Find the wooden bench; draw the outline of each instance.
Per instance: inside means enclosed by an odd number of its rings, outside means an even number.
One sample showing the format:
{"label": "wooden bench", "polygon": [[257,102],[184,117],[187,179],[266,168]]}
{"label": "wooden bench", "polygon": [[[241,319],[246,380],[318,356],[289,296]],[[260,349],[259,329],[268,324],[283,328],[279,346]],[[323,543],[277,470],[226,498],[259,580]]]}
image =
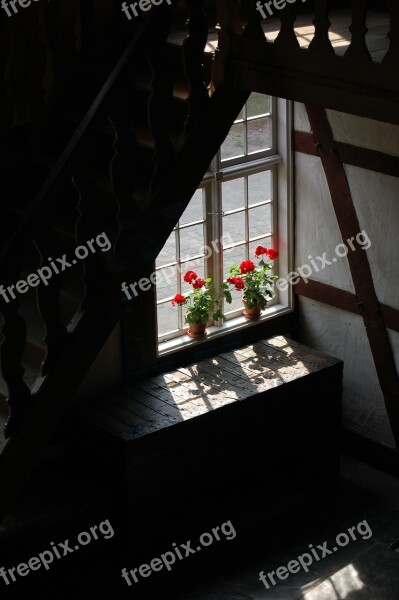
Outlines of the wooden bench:
{"label": "wooden bench", "polygon": [[[324,485],[337,479],[339,468],[339,446],[342,378],[342,362],[308,348],[285,337],[278,336],[142,381],[126,385],[103,399],[88,401],[79,411],[84,447],[79,452],[80,460],[86,460],[92,470],[96,463],[105,484],[123,488],[133,536],[138,539],[141,518],[147,524],[142,537],[148,536],[148,522],[152,523],[156,532],[165,526],[165,510],[174,524],[170,534],[175,539],[178,519],[191,519],[196,515],[198,528],[233,516],[242,528],[259,523],[262,518],[282,513],[312,496]],[[76,414],[74,419],[76,447]]]}

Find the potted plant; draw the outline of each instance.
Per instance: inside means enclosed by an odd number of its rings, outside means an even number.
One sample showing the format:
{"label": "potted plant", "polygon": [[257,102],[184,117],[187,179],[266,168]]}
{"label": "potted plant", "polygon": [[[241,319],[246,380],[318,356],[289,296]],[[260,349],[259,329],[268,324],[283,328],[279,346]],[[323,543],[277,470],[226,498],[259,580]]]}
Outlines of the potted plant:
{"label": "potted plant", "polygon": [[225,317],[221,310],[221,299],[224,294],[226,299],[230,296],[229,292],[222,287],[221,291],[217,290],[212,282],[211,278],[203,279],[198,276],[194,271],[188,271],[184,276],[184,281],[192,286],[191,290],[184,294],[176,294],[172,300],[172,305],[184,305],[186,309],[185,322],[189,324],[187,332],[190,337],[197,340],[202,339],[206,336],[206,326],[209,321],[220,319],[225,320]]}
{"label": "potted plant", "polygon": [[280,253],[272,248],[268,249],[262,246],[258,246],[255,250],[255,258],[259,261],[257,265],[251,260],[245,260],[238,265],[233,263],[229,270],[230,276],[226,281],[238,291],[243,291],[244,316],[248,319],[255,320],[260,319],[261,311],[266,308],[268,300],[273,297],[273,281],[279,277],[269,273],[272,268],[271,261],[278,257]]}

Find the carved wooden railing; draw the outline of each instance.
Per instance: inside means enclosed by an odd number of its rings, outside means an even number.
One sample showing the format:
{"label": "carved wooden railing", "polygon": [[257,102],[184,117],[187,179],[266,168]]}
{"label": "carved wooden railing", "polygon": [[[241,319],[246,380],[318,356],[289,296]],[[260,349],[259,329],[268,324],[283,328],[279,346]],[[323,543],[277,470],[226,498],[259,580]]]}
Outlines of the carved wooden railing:
{"label": "carved wooden railing", "polygon": [[[242,1],[244,9],[243,18],[244,33],[240,36],[232,34],[225,44],[229,49],[229,60],[225,61],[222,52],[217,53],[218,67],[215,71],[215,85],[227,85],[266,93],[304,102],[313,102],[321,106],[393,123],[399,123],[397,104],[399,100],[399,81],[397,75],[399,64],[399,3],[395,0],[386,0],[386,13],[390,23],[390,30],[387,34],[386,54],[380,61],[373,60],[368,43],[366,20],[371,14],[375,3],[367,0],[348,0],[348,46],[344,56],[339,55],[330,39],[332,14],[335,2],[328,0],[318,0],[305,6],[300,2],[288,4],[281,10],[274,10],[273,21],[263,19],[255,0]],[[296,25],[296,12],[299,8],[302,14],[306,10],[306,25],[314,25],[314,35],[308,47],[300,47]],[[279,35],[267,37],[266,30],[269,22],[274,23]]]}
{"label": "carved wooden railing", "polygon": [[[174,5],[165,3],[138,19],[132,30],[132,38],[87,110],[83,120],[72,129],[72,135],[56,161],[45,152],[56,154],[69,131],[61,116],[74,105],[74,93],[84,92],[82,86],[89,68],[97,65],[95,33],[89,22],[96,23],[95,14],[87,14],[87,3],[55,0],[32,13],[34,28],[29,30],[28,13],[0,23],[0,53],[2,69],[0,76],[0,105],[5,108],[0,118],[2,149],[2,173],[6,212],[1,222],[0,282],[6,289],[55,258],[66,254],[68,262],[72,262],[74,248],[104,232],[112,242],[112,251],[105,254],[98,252],[84,261],[83,279],[85,290],[78,309],[68,324],[61,318],[60,295],[63,285],[62,273],[54,277],[38,292],[38,310],[45,325],[47,353],[41,372],[32,388],[25,383],[22,361],[26,338],[26,322],[20,311],[18,297],[11,302],[0,296],[0,307],[4,320],[1,360],[2,373],[8,387],[8,399],[11,415],[6,434],[12,438],[0,457],[0,521],[17,494],[77,389],[118,322],[124,307],[121,282],[138,280],[147,275],[174,225],[182,214],[234,120],[248,97],[248,92],[217,92],[210,98],[205,87],[202,65],[208,26],[202,0],[188,0],[188,37],[183,51],[189,93],[186,118],[181,119],[179,141],[172,142],[165,118],[165,108],[170,103],[174,76],[168,75],[167,40]],[[152,70],[151,92],[139,118],[148,124],[154,143],[153,166],[146,190],[139,193],[134,181],[141,175],[142,150],[130,122],[139,106],[135,101],[136,90],[131,84],[136,71],[149,63]],[[83,275],[76,266],[68,270],[68,276],[79,284]],[[68,219],[73,221],[67,244],[63,229]],[[106,180],[99,185],[98,169],[105,164]],[[45,160],[48,174],[39,182]],[[66,130],[55,136],[54,129],[62,125]]]}

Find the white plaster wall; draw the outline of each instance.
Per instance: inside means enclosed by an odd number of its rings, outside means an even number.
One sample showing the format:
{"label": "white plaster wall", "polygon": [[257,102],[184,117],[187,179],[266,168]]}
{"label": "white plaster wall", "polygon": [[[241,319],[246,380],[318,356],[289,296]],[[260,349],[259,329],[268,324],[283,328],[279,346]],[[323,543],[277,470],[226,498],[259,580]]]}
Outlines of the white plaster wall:
{"label": "white plaster wall", "polygon": [[369,149],[376,150],[390,155],[399,156],[399,126],[357,116],[331,110],[327,110],[328,118],[334,133],[334,138],[338,141]]}
{"label": "white plaster wall", "polygon": [[345,166],[355,207],[361,228],[366,230],[371,242],[371,247],[367,252],[373,276],[374,283],[380,302],[399,309],[399,177],[396,178],[351,166]]}
{"label": "white plaster wall", "polygon": [[[381,392],[365,330],[361,317],[305,298],[300,299],[302,341],[312,347],[342,359],[344,363],[343,421],[345,426],[366,436],[379,441],[384,444],[394,446],[392,434],[386,414],[384,400]],[[399,357],[399,342],[397,348]]]}
{"label": "white plaster wall", "polygon": [[[296,205],[296,241],[295,268],[308,264],[313,270],[311,278],[326,284],[333,285],[353,293],[354,290],[347,259],[336,257],[335,249],[342,241],[323,168],[320,158],[297,153],[295,157],[296,189],[295,201]],[[331,263],[334,257],[337,261],[316,272],[311,262],[310,256],[314,259],[319,269],[323,263],[316,256],[322,257],[323,253]]]}
{"label": "white plaster wall", "polygon": [[[344,425],[370,438],[390,446],[394,446],[393,438],[362,319],[358,316],[301,297],[300,302],[301,334],[303,342],[315,348],[344,360]],[[372,242],[367,252],[379,301],[399,309],[399,179],[347,165],[346,171],[359,221],[360,229],[364,229]],[[309,255],[314,257],[325,252],[328,259],[334,258],[336,245],[342,242],[320,158],[295,153],[296,238],[295,263],[296,267],[309,262]],[[399,156],[399,127],[389,125],[332,111],[327,111],[335,139],[349,143]],[[353,293],[354,289],[347,259],[338,257],[335,263],[310,276],[314,279]],[[294,113],[294,124],[297,131],[311,132],[304,105],[296,103]],[[389,332],[396,362],[399,367],[399,333]]]}

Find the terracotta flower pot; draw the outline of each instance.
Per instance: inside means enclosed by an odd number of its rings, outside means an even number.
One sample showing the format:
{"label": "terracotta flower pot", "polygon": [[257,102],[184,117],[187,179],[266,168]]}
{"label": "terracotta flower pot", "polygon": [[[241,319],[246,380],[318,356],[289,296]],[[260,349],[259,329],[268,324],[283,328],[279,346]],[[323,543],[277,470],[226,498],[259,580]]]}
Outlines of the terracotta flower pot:
{"label": "terracotta flower pot", "polygon": [[257,320],[260,318],[261,314],[261,310],[259,306],[256,306],[252,308],[249,308],[246,303],[245,299],[243,299],[244,308],[243,310],[243,314],[247,319],[252,320]]}
{"label": "terracotta flower pot", "polygon": [[191,338],[196,340],[200,340],[205,338],[207,333],[206,330],[206,323],[191,323],[188,328],[187,333]]}

